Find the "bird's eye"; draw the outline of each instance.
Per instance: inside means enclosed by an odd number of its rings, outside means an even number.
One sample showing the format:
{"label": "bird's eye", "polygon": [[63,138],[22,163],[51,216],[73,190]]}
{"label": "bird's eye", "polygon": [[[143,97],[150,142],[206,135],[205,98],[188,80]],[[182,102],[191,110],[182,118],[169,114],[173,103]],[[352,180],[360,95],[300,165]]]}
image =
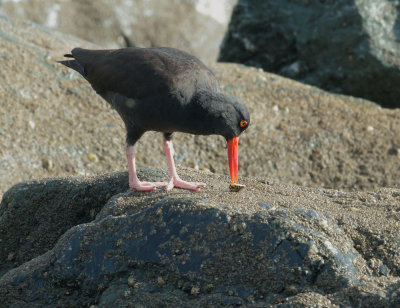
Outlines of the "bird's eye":
{"label": "bird's eye", "polygon": [[248,125],[248,122],[244,120],[241,120],[240,125],[240,127],[244,128],[245,127]]}

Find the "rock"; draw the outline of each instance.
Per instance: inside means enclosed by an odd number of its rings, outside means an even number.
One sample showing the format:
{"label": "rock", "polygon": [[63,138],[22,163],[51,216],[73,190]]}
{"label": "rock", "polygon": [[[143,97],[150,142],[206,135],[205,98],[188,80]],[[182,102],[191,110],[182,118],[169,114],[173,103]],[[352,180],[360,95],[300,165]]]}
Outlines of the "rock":
{"label": "rock", "polygon": [[[96,183],[86,180],[84,185],[79,185],[80,181],[76,179],[67,179],[56,181],[34,181],[21,185],[16,185],[3,196],[3,202],[0,208],[2,213],[0,220],[0,237],[1,241],[0,258],[1,267],[0,274],[6,269],[30,260],[35,256],[49,250],[60,236],[74,225],[91,220],[96,215],[111,196],[127,189],[127,178],[125,174],[111,177],[106,176],[96,179]],[[59,203],[55,204],[54,194],[59,194]],[[38,191],[43,189],[44,184],[46,192],[42,194]],[[64,190],[59,190],[64,184]]]}
{"label": "rock", "polygon": [[399,106],[400,89],[396,86],[400,81],[400,58],[398,34],[400,30],[398,19],[398,3],[389,0],[319,1],[261,0],[257,1],[240,0],[234,10],[227,34],[222,45],[219,60],[227,62],[236,62],[262,68],[267,71],[277,73],[337,93],[343,93],[368,99],[387,107],[395,108]]}
{"label": "rock", "polygon": [[136,281],[134,277],[135,276],[129,276],[128,279],[128,285],[134,288],[136,285]]}
{"label": "rock", "polygon": [[[315,305],[381,307],[392,306],[398,302],[400,279],[399,254],[398,247],[400,226],[384,216],[386,203],[399,207],[398,190],[384,189],[379,191],[380,198],[372,207],[370,203],[371,192],[343,193],[336,191],[277,184],[265,184],[260,180],[247,178],[243,179],[248,189],[239,194],[231,193],[218,175],[211,175],[190,169],[184,169],[181,176],[198,181],[208,179],[213,190],[205,189],[197,193],[185,191],[139,193],[129,191],[125,181],[127,173],[117,173],[95,178],[60,178],[21,183],[6,193],[0,206],[0,233],[2,246],[0,296],[5,306],[80,306],[96,305],[103,307],[149,304],[156,307],[162,303],[174,306],[270,305],[280,303],[284,305]],[[385,235],[386,242],[380,244],[379,263],[386,259],[387,275],[380,276],[369,270],[365,252],[373,249],[374,241],[368,237],[363,251],[356,251],[354,239],[365,234],[362,228],[369,228],[375,236]],[[153,169],[141,170],[141,176],[148,180],[159,180],[161,172]],[[276,201],[275,209],[259,207],[259,203],[267,199]],[[4,251],[15,251],[17,258],[11,265]],[[81,210],[88,211],[96,208],[97,215],[94,219],[85,214],[77,215]],[[361,211],[351,212],[348,207],[358,207]],[[346,206],[339,206],[338,201],[346,199]]]}
{"label": "rock", "polygon": [[228,24],[230,13],[236,0],[213,1],[195,0],[177,0],[170,2],[155,0],[116,0],[112,1],[106,0],[85,0],[81,1],[67,0],[26,0],[17,2],[9,1],[0,4],[0,11],[11,17],[17,17],[30,20],[55,30],[73,35],[107,48],[113,48],[131,46],[145,47],[162,46],[169,46],[179,48],[190,52],[209,62],[216,60],[219,51],[219,47]]}
{"label": "rock", "polygon": [[87,156],[90,161],[94,163],[98,163],[99,161],[99,159],[97,155],[93,153],[88,153],[88,155]]}
{"label": "rock", "polygon": [[163,286],[167,283],[165,281],[162,277],[158,276],[160,277],[157,277],[157,282],[159,286]]}
{"label": "rock", "polygon": [[[325,187],[346,190],[372,190],[382,187],[397,187],[400,176],[398,152],[399,146],[400,110],[386,110],[368,101],[333,94],[256,69],[232,64],[211,64],[212,68],[220,79],[223,92],[237,96],[247,103],[251,116],[251,125],[240,138],[239,163],[239,176],[268,177],[270,181],[278,181],[316,187]],[[56,63],[73,46],[98,47],[73,37],[54,32],[32,23],[13,21],[3,16],[0,20],[0,57],[4,59],[0,76],[0,94],[2,98],[2,112],[0,116],[0,179],[0,194],[18,182],[36,178],[73,175],[91,175],[114,171],[126,170],[125,139],[125,130],[119,116],[89,86],[87,82],[76,74]],[[219,136],[195,136],[177,133],[174,139],[176,163],[184,167],[197,165],[199,170],[212,170],[216,174],[228,174],[228,167],[225,140]],[[167,170],[162,145],[162,134],[150,132],[145,134],[138,144],[137,161],[138,167],[158,166]],[[53,167],[48,170],[43,168],[43,157],[53,161]],[[86,156],[94,152],[99,159],[99,163],[94,163]],[[29,119],[35,123],[35,130],[30,129]],[[259,202],[265,204],[274,200],[264,199]],[[368,126],[374,127],[372,131],[366,130]]]}
{"label": "rock", "polygon": [[[176,160],[184,166],[191,163],[199,169],[208,169],[210,161],[217,174],[178,167],[183,179],[209,183],[201,192],[179,191],[140,193],[129,191],[126,171],[94,177],[41,178],[45,175],[92,174],[125,169],[124,130],[118,116],[75,74],[63,69],[55,61],[72,46],[97,47],[81,40],[49,30],[35,24],[0,17],[0,57],[4,59],[0,76],[2,111],[0,118],[0,192],[21,180],[38,179],[17,184],[4,193],[0,206],[0,297],[5,307],[53,307],[200,306],[313,306],[395,307],[400,305],[399,190],[381,186],[396,186],[398,182],[398,152],[399,110],[383,110],[368,101],[332,94],[255,69],[236,65],[211,65],[221,81],[223,91],[241,98],[247,103],[252,114],[252,127],[241,137],[240,182],[247,186],[238,193],[229,192],[225,153],[225,141],[218,137],[202,137],[176,134]],[[147,134],[138,145],[138,165],[158,166],[163,158],[160,135]],[[140,179],[153,181],[167,178],[166,169],[140,169]],[[353,192],[326,189],[320,186],[370,190]],[[43,157],[53,162],[53,168],[43,169]],[[88,152],[102,158],[95,164],[89,159]],[[289,183],[313,185],[318,188],[297,186]]]}
{"label": "rock", "polygon": [[53,167],[53,161],[50,159],[46,157],[45,157],[43,158],[42,159],[42,167],[45,169],[50,171]]}

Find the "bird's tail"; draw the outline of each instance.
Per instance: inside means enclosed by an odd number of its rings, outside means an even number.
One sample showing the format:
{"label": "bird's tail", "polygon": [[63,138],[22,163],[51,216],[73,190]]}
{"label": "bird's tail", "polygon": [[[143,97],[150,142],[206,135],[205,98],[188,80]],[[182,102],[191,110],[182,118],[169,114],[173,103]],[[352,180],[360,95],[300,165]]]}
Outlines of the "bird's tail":
{"label": "bird's tail", "polygon": [[[75,59],[73,60],[68,60],[56,61],[68,67],[73,69],[78,72],[83,76],[85,76],[86,75],[84,67],[76,60]],[[74,58],[75,57],[71,54],[65,54],[64,57],[70,58]]]}

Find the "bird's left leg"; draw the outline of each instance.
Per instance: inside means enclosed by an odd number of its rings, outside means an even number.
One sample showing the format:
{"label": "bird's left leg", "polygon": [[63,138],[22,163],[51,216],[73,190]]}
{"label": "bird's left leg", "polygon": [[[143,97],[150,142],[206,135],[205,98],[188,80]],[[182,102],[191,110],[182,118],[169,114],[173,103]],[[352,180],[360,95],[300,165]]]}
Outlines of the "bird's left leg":
{"label": "bird's left leg", "polygon": [[[139,191],[149,191],[154,190],[158,187],[162,187],[167,186],[168,183],[164,182],[152,182],[140,181],[137,176],[136,164],[135,151],[135,144],[143,134],[143,132],[134,127],[130,122],[127,126],[127,139],[126,152],[128,164],[129,183],[129,187],[134,190]],[[132,126],[128,126],[129,124]]]}
{"label": "bird's left leg", "polygon": [[173,154],[174,156],[174,151],[172,142],[171,137],[172,139],[172,134],[167,134],[167,132],[164,136],[163,147],[164,145],[164,150],[167,160],[170,176],[170,180],[168,184],[165,189],[170,190],[175,187],[185,189],[197,191],[202,187],[206,186],[206,183],[196,182],[187,182],[181,179],[177,173],[176,168],[174,161]]}
{"label": "bird's left leg", "polygon": [[127,157],[128,163],[129,185],[130,188],[137,191],[150,191],[155,189],[158,187],[163,187],[168,185],[168,183],[164,182],[154,182],[140,181],[137,176],[136,166],[135,151],[135,146],[133,145],[127,145],[126,150]]}

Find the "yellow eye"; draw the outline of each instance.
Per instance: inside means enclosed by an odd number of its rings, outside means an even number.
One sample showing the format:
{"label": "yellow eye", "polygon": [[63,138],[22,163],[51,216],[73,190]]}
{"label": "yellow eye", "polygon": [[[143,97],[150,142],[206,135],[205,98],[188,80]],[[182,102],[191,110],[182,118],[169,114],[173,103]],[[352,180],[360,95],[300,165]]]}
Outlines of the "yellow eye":
{"label": "yellow eye", "polygon": [[244,128],[245,127],[248,125],[248,122],[244,120],[241,120],[240,125],[240,127]]}

